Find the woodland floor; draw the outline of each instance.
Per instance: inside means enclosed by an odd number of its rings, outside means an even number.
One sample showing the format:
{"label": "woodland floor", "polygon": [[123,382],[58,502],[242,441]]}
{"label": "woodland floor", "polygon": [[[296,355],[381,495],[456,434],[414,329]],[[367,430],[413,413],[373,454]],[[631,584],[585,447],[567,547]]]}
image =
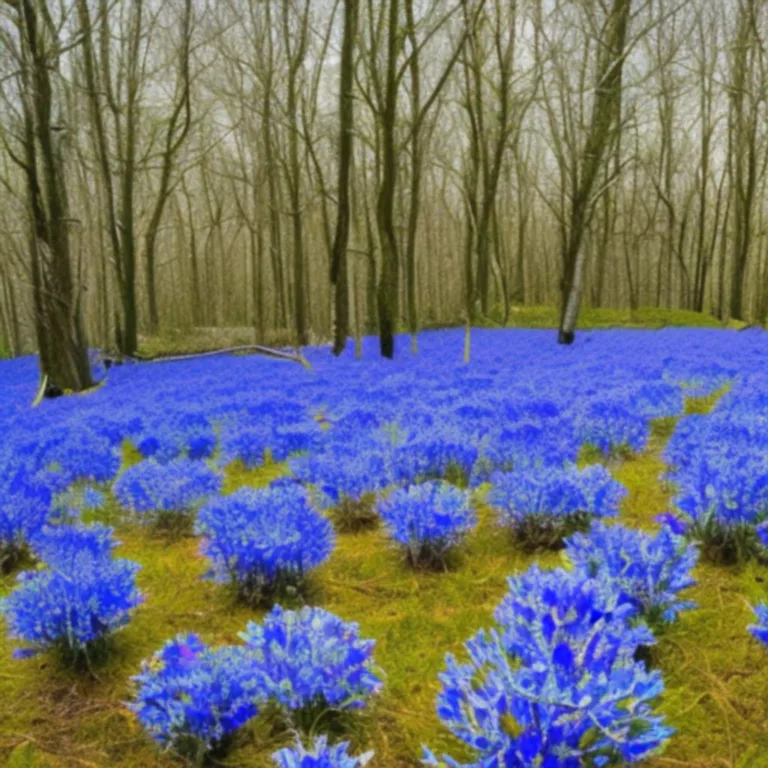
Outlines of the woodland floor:
{"label": "woodland floor", "polygon": [[[547,567],[560,564],[560,555],[527,556],[495,528],[489,512],[480,507],[480,522],[455,570],[440,574],[412,572],[380,532],[340,535],[330,561],[316,572],[309,600],[361,625],[363,636],[376,638],[375,659],[386,674],[384,692],[368,710],[350,720],[346,734],[357,747],[376,750],[375,767],[418,767],[422,744],[427,744],[438,754],[449,749],[457,758],[463,754],[435,715],[435,699],[446,652],[461,654],[464,640],[492,622],[492,612],[506,591],[506,576],[526,569],[535,559]],[[139,585],[150,597],[116,639],[108,663],[97,669],[98,680],[59,668],[45,657],[14,662],[6,635],[0,632],[0,762],[18,768],[94,766],[108,768],[156,768],[181,764],[170,756],[161,754],[122,703],[131,696],[129,679],[142,661],[178,631],[197,631],[210,643],[233,643],[248,621],[263,615],[236,602],[225,588],[200,579],[206,567],[194,538],[169,541],[151,530],[116,524],[117,537],[124,543],[117,553],[142,563]],[[663,754],[644,764],[649,767],[686,766],[701,768],[768,768],[768,658],[765,651],[745,630],[752,618],[748,603],[767,598],[766,571],[755,564],[732,568],[701,563],[694,572],[700,583],[689,592],[699,608],[688,612],[660,638],[656,656],[667,686],[660,708],[676,731]],[[652,529],[654,516],[668,507],[668,492],[658,480],[664,468],[660,455],[675,422],[655,422],[653,437],[645,453],[611,466],[614,476],[630,489],[619,519],[629,525]],[[270,753],[291,741],[290,734],[259,717],[239,732],[229,756],[218,766],[271,766]],[[262,485],[285,470],[276,465],[251,472],[229,467],[228,491],[244,485]],[[715,400],[688,401],[688,411],[706,411]],[[112,523],[118,520],[112,505],[97,518]],[[0,579],[0,595],[13,585],[13,576]],[[135,460],[132,450],[126,449],[126,462]]]}

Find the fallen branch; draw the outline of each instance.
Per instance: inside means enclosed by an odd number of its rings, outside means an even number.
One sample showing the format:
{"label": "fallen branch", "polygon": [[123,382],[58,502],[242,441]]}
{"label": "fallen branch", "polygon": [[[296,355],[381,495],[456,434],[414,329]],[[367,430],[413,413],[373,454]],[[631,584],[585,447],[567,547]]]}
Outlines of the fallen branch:
{"label": "fallen branch", "polygon": [[254,351],[266,356],[298,363],[310,371],[311,366],[299,349],[293,354],[261,345],[251,344],[204,352],[172,356],[142,357],[134,357],[124,356],[125,358],[136,362],[151,363],[179,362],[193,359],[202,358],[247,351]]}

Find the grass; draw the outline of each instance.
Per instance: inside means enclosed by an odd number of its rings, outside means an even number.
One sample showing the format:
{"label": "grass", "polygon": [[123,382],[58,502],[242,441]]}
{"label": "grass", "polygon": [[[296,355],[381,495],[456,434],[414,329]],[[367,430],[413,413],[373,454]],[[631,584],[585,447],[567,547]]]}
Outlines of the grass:
{"label": "grass", "polygon": [[[561,563],[559,554],[527,555],[497,530],[488,509],[479,508],[479,524],[456,567],[445,574],[411,570],[380,530],[340,535],[332,559],[315,573],[308,600],[360,624],[365,637],[377,638],[375,658],[386,674],[385,690],[369,710],[353,718],[347,736],[357,749],[376,749],[375,768],[416,768],[423,744],[469,759],[439,722],[433,707],[446,651],[461,654],[463,641],[478,629],[490,625],[494,609],[505,593],[507,575],[523,571],[535,560],[550,568]],[[0,633],[0,763],[18,768],[103,767],[116,768],[169,768],[182,763],[158,751],[123,704],[132,695],[128,678],[138,670],[139,663],[178,631],[195,631],[210,643],[233,643],[248,621],[264,615],[237,602],[226,588],[201,580],[207,564],[198,554],[196,539],[169,540],[147,529],[120,523],[114,507],[109,505],[102,519],[117,526],[121,555],[142,563],[139,581],[148,598],[127,628],[116,635],[112,655],[93,679],[55,666],[48,657],[13,662],[11,643]],[[699,605],[661,636],[656,654],[667,686],[660,708],[677,731],[663,754],[645,763],[650,768],[685,766],[692,768],[768,768],[768,653],[745,630],[753,618],[748,604],[766,598],[765,574],[756,564],[731,568],[701,563],[696,572],[699,583],[689,594]],[[621,522],[641,528],[654,528],[653,517],[668,508],[669,494],[658,480],[664,466],[660,457],[675,420],[655,421],[647,451],[610,465],[615,476],[630,489],[622,509]],[[259,718],[237,734],[231,754],[220,766],[271,767],[270,754],[291,739],[277,722]],[[238,464],[228,469],[226,493],[243,486],[262,486],[285,471],[277,464],[250,471]],[[688,412],[707,412],[717,396],[688,401]],[[0,578],[0,595],[12,588],[13,577]],[[135,452],[126,453],[126,464],[136,460]]]}
{"label": "grass", "polygon": [[[650,308],[641,308],[634,311],[613,309],[585,308],[581,312],[578,326],[582,329],[602,329],[618,327],[639,328],[685,327],[724,327],[718,319],[710,315],[691,311]],[[252,328],[208,328],[204,334],[197,329],[168,329],[157,335],[140,338],[140,353],[148,357],[191,354],[250,344],[255,341]],[[535,328],[557,328],[560,319],[557,307],[533,306],[512,307],[508,327]],[[272,347],[291,346],[295,343],[292,331],[274,331],[260,342]],[[423,330],[461,326],[463,321],[457,320],[451,323],[423,323]],[[493,313],[496,319],[488,318],[478,326],[501,327],[501,309]],[[742,327],[747,324],[735,322],[728,327]],[[407,327],[403,324],[398,330],[403,333],[407,333]]]}
{"label": "grass", "polygon": [[[618,327],[656,329],[664,327],[722,327],[722,323],[711,315],[684,310],[649,308],[641,308],[634,310],[624,309],[586,308],[581,311],[579,319],[579,329],[602,329]],[[559,323],[559,311],[556,307],[536,306],[524,306],[511,309],[508,327],[543,328],[556,328]]]}
{"label": "grass", "polygon": [[[461,653],[463,640],[491,622],[492,612],[506,591],[506,576],[525,569],[536,560],[549,567],[560,563],[559,554],[529,556],[516,548],[509,537],[500,536],[487,509],[480,508],[480,524],[456,568],[444,574],[411,570],[378,530],[340,536],[335,554],[314,578],[309,600],[360,624],[365,635],[377,639],[376,660],[386,673],[385,692],[369,711],[354,719],[350,737],[356,746],[377,750],[376,766],[417,766],[422,743],[460,755],[461,751],[440,724],[433,709],[445,652]],[[160,754],[121,703],[130,697],[129,677],[144,659],[177,631],[196,631],[211,643],[233,643],[248,621],[263,614],[239,604],[228,590],[200,579],[206,567],[193,538],[170,542],[147,529],[117,524],[122,555],[141,562],[140,583],[148,598],[128,627],[116,636],[110,663],[97,670],[98,681],[54,666],[46,657],[15,663],[5,635],[0,641],[0,757],[10,760],[14,750],[22,750],[19,765],[75,766],[154,767],[179,765],[172,757]],[[700,584],[690,592],[698,606],[661,637],[658,652],[667,687],[661,707],[677,731],[665,752],[647,765],[752,768],[768,767],[768,667],[766,651],[745,632],[752,616],[747,603],[766,595],[759,567],[727,568],[701,564],[696,573]],[[622,522],[642,528],[653,527],[652,517],[667,508],[668,498],[657,480],[664,467],[659,457],[671,424],[657,423],[647,452],[613,466],[615,476],[631,491],[622,511]],[[270,766],[269,753],[290,740],[289,734],[272,724],[258,721],[237,735],[233,752],[221,765]],[[261,486],[284,471],[279,465],[252,471],[231,467],[227,481],[228,492],[244,485]],[[704,411],[711,400],[691,402],[691,411]],[[2,580],[2,591],[11,588],[11,577]]]}

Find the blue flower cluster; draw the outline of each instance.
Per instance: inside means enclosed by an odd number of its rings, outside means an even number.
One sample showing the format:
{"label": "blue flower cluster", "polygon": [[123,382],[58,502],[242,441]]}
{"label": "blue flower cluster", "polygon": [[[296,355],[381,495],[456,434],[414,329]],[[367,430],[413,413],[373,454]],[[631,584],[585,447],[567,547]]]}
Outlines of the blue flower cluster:
{"label": "blue flower cluster", "polygon": [[673,384],[661,381],[642,383],[632,395],[632,400],[635,410],[646,418],[652,419],[677,417],[683,415],[685,408],[685,399],[681,387]]}
{"label": "blue flower cluster", "polygon": [[467,429],[462,429],[457,425],[445,424],[437,428],[430,428],[426,430],[401,430],[400,434],[401,438],[393,448],[392,461],[393,481],[399,485],[444,478],[461,482],[468,481],[479,456],[478,446],[473,439],[467,440]]}
{"label": "blue flower cluster", "polygon": [[256,426],[248,426],[236,430],[228,429],[224,430],[221,440],[221,451],[220,462],[225,466],[239,460],[250,470],[262,465],[265,461],[266,455],[270,448],[272,432],[264,426]]}
{"label": "blue flower cluster", "polygon": [[141,724],[160,745],[187,756],[195,757],[221,745],[225,738],[258,714],[258,705],[265,697],[252,673],[245,648],[238,646],[208,647],[195,634],[181,634],[169,641],[147,661],[142,662],[140,673],[132,678],[137,688],[136,698],[128,706],[136,713]]}
{"label": "blue flower cluster", "polygon": [[223,484],[223,476],[209,467],[202,461],[184,458],[161,463],[152,459],[143,461],[125,470],[118,478],[113,487],[114,494],[120,505],[124,510],[144,516],[150,513],[190,512],[212,495],[220,492]]}
{"label": "blue flower cluster", "polygon": [[642,451],[646,444],[649,436],[649,428],[647,418],[643,411],[646,404],[646,400],[641,400],[643,408],[631,409],[624,399],[614,401],[600,400],[589,403],[578,421],[579,431],[584,443],[595,447],[607,456],[627,451],[634,453]]}
{"label": "blue flower cluster", "polygon": [[219,582],[234,584],[246,601],[255,602],[272,598],[287,586],[295,588],[301,585],[307,574],[326,560],[333,550],[334,538],[332,524],[310,505],[306,491],[298,485],[285,483],[258,490],[242,489],[228,496],[216,497],[200,510],[195,527],[196,534],[203,536],[201,551],[212,561],[212,569],[209,575]]}
{"label": "blue flower cluster", "polygon": [[285,748],[273,753],[272,758],[277,768],[362,768],[372,759],[374,752],[368,752],[356,757],[348,755],[349,743],[345,741],[330,747],[326,736],[320,736],[315,739],[311,749],[307,749],[299,739],[294,747]]}
{"label": "blue flower cluster", "polygon": [[143,456],[154,459],[159,462],[166,462],[183,457],[191,459],[205,459],[213,455],[216,445],[216,438],[214,428],[208,417],[195,409],[188,412],[172,410],[145,421],[141,431],[136,437],[136,446]]}
{"label": "blue flower cluster", "polygon": [[[129,705],[150,735],[163,746],[198,760],[210,751],[226,749],[227,738],[269,704],[275,705],[299,728],[310,731],[319,716],[331,709],[350,710],[364,706],[368,698],[379,691],[382,684],[372,664],[373,641],[360,639],[357,624],[348,623],[320,608],[304,608],[300,612],[286,611],[277,605],[261,624],[250,622],[241,636],[245,645],[209,648],[195,634],[181,634],[166,643],[163,648],[142,664],[140,673],[132,678],[136,685],[136,696]],[[357,758],[347,757],[347,743],[330,748],[322,737],[309,752],[298,741],[296,749],[285,749],[274,755],[280,765],[312,766],[332,768],[362,766],[370,759],[370,753]]]}
{"label": "blue flower cluster", "polygon": [[[450,653],[446,659],[446,671],[439,676],[443,687],[438,697],[438,715],[451,732],[478,753],[474,768],[496,768],[500,766],[549,766],[560,768],[578,768],[582,766],[638,763],[659,749],[672,733],[652,708],[664,685],[660,673],[633,659],[639,646],[655,642],[647,627],[627,624],[633,606],[619,604],[618,595],[604,582],[561,570],[543,572],[535,565],[526,574],[509,579],[510,591],[496,611],[497,629],[479,633],[465,644],[470,661],[460,665]],[[443,765],[429,749],[425,749],[425,765]],[[443,760],[453,768],[462,766],[448,755]]]}
{"label": "blue flower cluster", "polygon": [[3,474],[7,476],[0,480],[0,573],[14,565],[28,547],[30,540],[40,532],[48,519],[52,506],[52,494],[43,482],[34,476],[30,477],[24,469],[13,469],[9,467]]}
{"label": "blue flower cluster", "polygon": [[765,645],[768,646],[768,604],[763,603],[753,608],[753,609],[758,621],[758,623],[749,627],[750,632],[760,641]]}
{"label": "blue flower cluster", "polygon": [[348,443],[335,442],[323,451],[291,459],[289,465],[294,477],[312,488],[316,493],[318,505],[322,508],[332,510],[334,519],[340,531],[351,531],[373,526],[378,521],[372,501],[377,493],[392,483],[391,461],[381,436],[372,438],[351,439]]}
{"label": "blue flower cluster", "polygon": [[22,446],[22,451],[30,451],[30,459],[27,466],[44,477],[47,485],[56,492],[64,491],[71,485],[79,481],[101,484],[107,483],[114,479],[120,468],[121,459],[120,455],[108,438],[83,425],[76,425],[64,430],[28,436],[32,444]]}
{"label": "blue flower cluster", "polygon": [[565,555],[575,570],[586,578],[600,578],[612,585],[619,593],[619,603],[629,603],[651,626],[674,621],[681,611],[695,607],[694,603],[679,600],[679,593],[696,583],[690,574],[698,559],[698,550],[666,526],[654,535],[616,525],[609,526],[595,521],[587,534],[577,533],[566,540]]}
{"label": "blue flower cluster", "polygon": [[404,548],[409,561],[413,565],[442,563],[449,551],[458,545],[476,524],[476,517],[469,503],[468,494],[444,482],[427,482],[394,491],[388,498],[379,501],[377,507],[380,515],[386,524],[392,539]]}
{"label": "blue flower cluster", "polygon": [[487,498],[488,504],[498,513],[501,524],[510,528],[522,545],[532,548],[559,546],[565,536],[588,525],[592,518],[616,517],[621,502],[626,495],[626,489],[601,465],[592,465],[583,469],[572,466],[564,469],[550,468],[495,474],[491,477],[492,486]]}
{"label": "blue flower cluster", "polygon": [[0,613],[6,618],[10,636],[26,644],[16,655],[26,656],[52,648],[58,648],[74,657],[87,656],[91,647],[111,633],[127,624],[133,611],[143,599],[136,585],[136,573],[141,567],[132,561],[112,558],[112,551],[116,543],[112,537],[112,530],[100,525],[86,526],[76,524],[71,526],[47,527],[34,539],[34,550],[47,567],[43,570],[27,571],[18,575],[18,585],[10,595],[0,602]]}
{"label": "blue flower cluster", "polygon": [[250,622],[241,637],[249,650],[259,685],[294,723],[311,725],[318,714],[330,709],[349,710],[364,707],[368,699],[382,688],[382,682],[372,664],[374,641],[360,638],[358,625],[344,620],[321,608],[307,606],[296,612],[277,606],[258,624]]}
{"label": "blue flower cluster", "polygon": [[670,468],[665,478],[677,488],[673,502],[676,512],[684,518],[688,535],[700,542],[704,553],[712,560],[741,561],[759,553],[760,546],[756,529],[768,519],[768,414],[765,409],[767,381],[760,374],[740,378],[710,414],[685,417],[680,421],[665,450],[664,458]]}

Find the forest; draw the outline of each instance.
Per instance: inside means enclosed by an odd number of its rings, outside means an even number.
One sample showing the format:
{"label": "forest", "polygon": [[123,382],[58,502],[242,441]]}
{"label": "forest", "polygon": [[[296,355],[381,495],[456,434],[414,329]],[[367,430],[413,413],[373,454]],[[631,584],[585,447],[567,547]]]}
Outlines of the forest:
{"label": "forest", "polygon": [[17,768],[768,768],[768,1],[749,0],[0,0],[0,764]]}
{"label": "forest", "polygon": [[70,390],[84,388],[83,351],[88,345],[133,356],[143,340],[168,330],[236,328],[247,342],[296,345],[379,332],[384,356],[391,356],[395,332],[445,325],[504,323],[524,305],[560,306],[561,340],[568,340],[581,307],[686,309],[751,323],[764,323],[768,314],[766,46],[768,10],[760,0],[629,0],[609,3],[544,0],[279,0],[109,0],[48,3],[7,0],[0,4],[0,229],[0,333],[10,354],[80,349],[80,364],[49,361],[48,372]]}

